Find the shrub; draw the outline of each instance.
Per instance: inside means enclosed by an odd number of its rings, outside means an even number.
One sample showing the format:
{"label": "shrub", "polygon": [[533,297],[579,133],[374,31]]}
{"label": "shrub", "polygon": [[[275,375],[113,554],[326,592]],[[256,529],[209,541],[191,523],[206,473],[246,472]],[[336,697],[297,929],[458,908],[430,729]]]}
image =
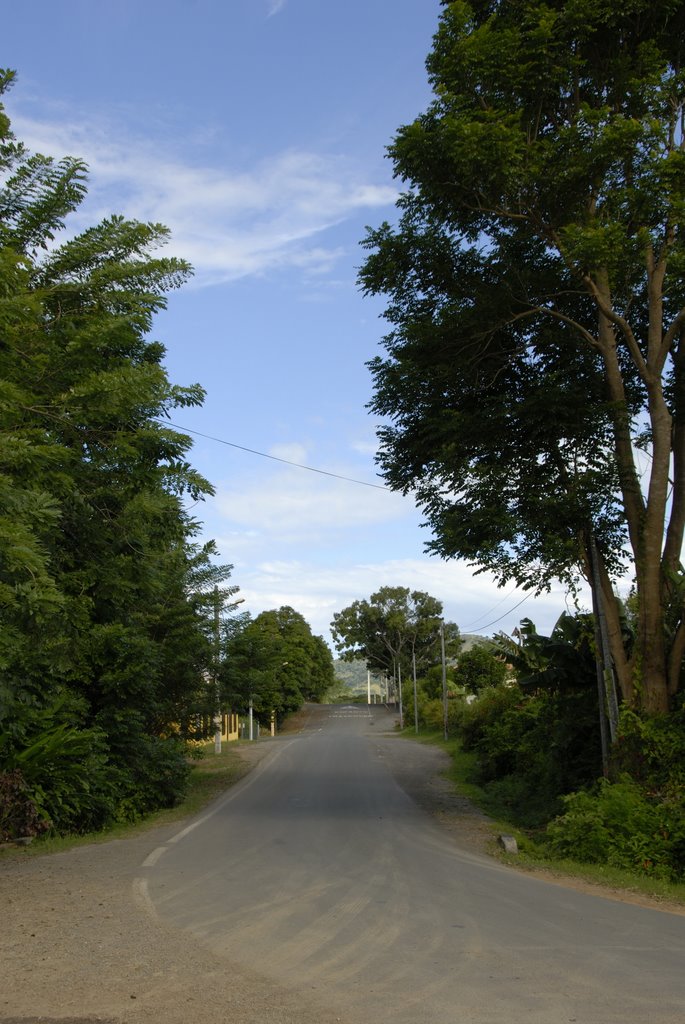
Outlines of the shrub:
{"label": "shrub", "polygon": [[622,709],[619,726],[618,741],[612,757],[614,771],[618,775],[627,773],[650,792],[660,794],[666,798],[673,796],[677,799],[685,790],[685,702],[668,715],[644,718],[627,709]]}
{"label": "shrub", "polygon": [[31,738],[24,749],[14,752],[5,759],[14,769],[19,771],[26,787],[26,794],[43,819],[50,822],[50,828],[59,833],[74,831],[83,832],[97,830],[113,820],[116,814],[118,778],[109,761],[105,739],[98,729],[81,729],[62,724],[46,730]]}
{"label": "shrub", "polygon": [[500,686],[507,678],[508,670],[503,656],[494,650],[491,646],[484,644],[477,644],[459,656],[454,678],[456,685],[473,694],[477,694],[487,688]]}
{"label": "shrub", "polygon": [[33,801],[25,780],[19,769],[0,773],[0,843],[23,837],[35,837],[49,828],[50,823],[38,809]]}
{"label": "shrub", "polygon": [[186,791],[191,770],[186,758],[185,743],[175,738],[163,739],[151,736],[142,736],[139,740],[139,750],[141,755],[137,763],[134,777],[135,793],[135,806],[141,815],[158,809],[175,806],[182,798]]}
{"label": "shrub", "polygon": [[581,791],[564,797],[565,812],[547,826],[547,842],[552,853],[584,862],[606,863],[660,877],[669,877],[675,880],[685,877],[685,807],[682,801],[653,799],[633,780],[626,775],[616,782],[601,780],[592,791]]}
{"label": "shrub", "polygon": [[110,757],[113,765],[119,774],[119,801],[116,820],[134,820],[157,809],[171,807],[178,803],[185,794],[191,770],[186,755],[186,742],[176,737],[161,738],[147,733],[140,715],[134,709],[122,708],[114,712],[110,709],[98,719],[109,739]]}
{"label": "shrub", "polygon": [[475,753],[477,760],[477,774],[474,780],[484,788],[493,802],[505,808],[518,825],[540,826],[561,811],[560,796],[596,779],[601,763],[596,712],[593,695],[586,693],[554,693],[543,691],[532,696],[526,694],[516,685],[485,689],[471,705],[461,701],[458,711],[458,726],[464,749]]}

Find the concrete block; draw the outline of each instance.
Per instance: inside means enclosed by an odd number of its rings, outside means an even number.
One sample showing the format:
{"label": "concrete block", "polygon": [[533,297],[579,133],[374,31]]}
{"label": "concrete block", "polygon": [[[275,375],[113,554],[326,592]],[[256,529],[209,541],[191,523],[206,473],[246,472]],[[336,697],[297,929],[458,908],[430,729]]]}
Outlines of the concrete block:
{"label": "concrete block", "polygon": [[515,837],[503,834],[499,836],[499,843],[507,854],[518,854],[518,846]]}

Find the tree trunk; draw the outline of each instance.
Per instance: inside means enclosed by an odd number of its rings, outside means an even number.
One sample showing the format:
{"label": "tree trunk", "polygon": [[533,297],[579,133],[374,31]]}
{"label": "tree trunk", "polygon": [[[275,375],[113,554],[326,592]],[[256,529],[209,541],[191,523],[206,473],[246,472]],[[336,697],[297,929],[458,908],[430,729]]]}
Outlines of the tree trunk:
{"label": "tree trunk", "polygon": [[[615,327],[600,310],[598,314],[598,333],[613,410],[613,422],[619,480],[634,560],[638,606],[636,648],[632,662],[632,682],[621,678],[621,688],[625,698],[649,714],[665,713],[668,709],[668,671],[664,632],[662,573],[661,563],[668,485],[671,425],[660,384],[645,367],[640,367],[649,395],[650,424],[652,431],[653,453],[648,496],[645,502],[636,468],[631,433],[631,423],[618,354]],[[603,303],[608,309],[611,305],[611,297],[604,281],[596,287]]]}

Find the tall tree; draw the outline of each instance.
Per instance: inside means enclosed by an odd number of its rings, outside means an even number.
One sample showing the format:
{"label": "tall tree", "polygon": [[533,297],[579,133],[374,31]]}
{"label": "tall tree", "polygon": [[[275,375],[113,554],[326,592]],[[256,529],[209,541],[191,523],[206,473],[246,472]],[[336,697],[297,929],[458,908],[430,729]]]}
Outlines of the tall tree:
{"label": "tall tree", "polygon": [[[148,337],[155,313],[165,306],[167,292],[183,283],[191,271],[187,263],[157,254],[169,234],[164,227],[111,217],[63,242],[62,229],[85,197],[86,169],[77,159],[58,160],[28,153],[14,138],[5,115],[0,116],[0,271],[0,614],[0,756],[9,763],[34,743],[39,732],[69,728],[94,730],[116,777],[122,815],[176,798],[185,768],[182,753],[164,738],[196,697],[204,668],[212,661],[205,614],[192,598],[194,576],[214,551],[195,544],[198,525],[184,510],[184,496],[200,500],[212,488],[187,462],[190,438],[162,424],[175,408],[200,404],[204,393],[199,386],[177,387],[169,381],[163,365],[164,347]],[[10,86],[12,73],[0,73],[0,92]]]}
{"label": "tall tree", "polygon": [[[375,381],[374,410],[391,418],[381,430],[380,464],[392,488],[415,491],[434,533],[433,548],[446,557],[465,556],[499,576],[537,589],[581,573],[603,599],[614,666],[624,698],[649,713],[666,712],[680,684],[685,638],[685,586],[680,559],[685,523],[684,259],[685,159],[683,148],[685,6],[668,0],[638,0],[620,6],[608,0],[515,0],[505,4],[478,1],[446,3],[427,65],[436,98],[426,113],[399,131],[390,149],[397,176],[409,186],[399,201],[400,225],[369,232],[365,245],[372,251],[360,274],[366,291],[389,294],[387,356],[371,363]],[[625,566],[628,550],[636,589],[636,642],[627,648],[612,584]]]}

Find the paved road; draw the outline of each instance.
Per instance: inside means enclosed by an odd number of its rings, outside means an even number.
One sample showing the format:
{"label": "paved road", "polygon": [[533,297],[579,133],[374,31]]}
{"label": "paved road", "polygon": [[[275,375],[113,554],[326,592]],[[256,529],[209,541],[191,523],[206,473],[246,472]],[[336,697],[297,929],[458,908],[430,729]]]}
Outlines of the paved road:
{"label": "paved road", "polygon": [[252,774],[213,809],[147,856],[138,883],[160,919],[193,933],[215,953],[290,988],[305,991],[348,1021],[406,1024],[566,1024],[683,1024],[685,1020],[685,917],[585,895],[520,874],[493,861],[462,851],[403,793],[385,767],[378,735],[387,723],[382,708],[328,708],[302,733],[280,740]]}

